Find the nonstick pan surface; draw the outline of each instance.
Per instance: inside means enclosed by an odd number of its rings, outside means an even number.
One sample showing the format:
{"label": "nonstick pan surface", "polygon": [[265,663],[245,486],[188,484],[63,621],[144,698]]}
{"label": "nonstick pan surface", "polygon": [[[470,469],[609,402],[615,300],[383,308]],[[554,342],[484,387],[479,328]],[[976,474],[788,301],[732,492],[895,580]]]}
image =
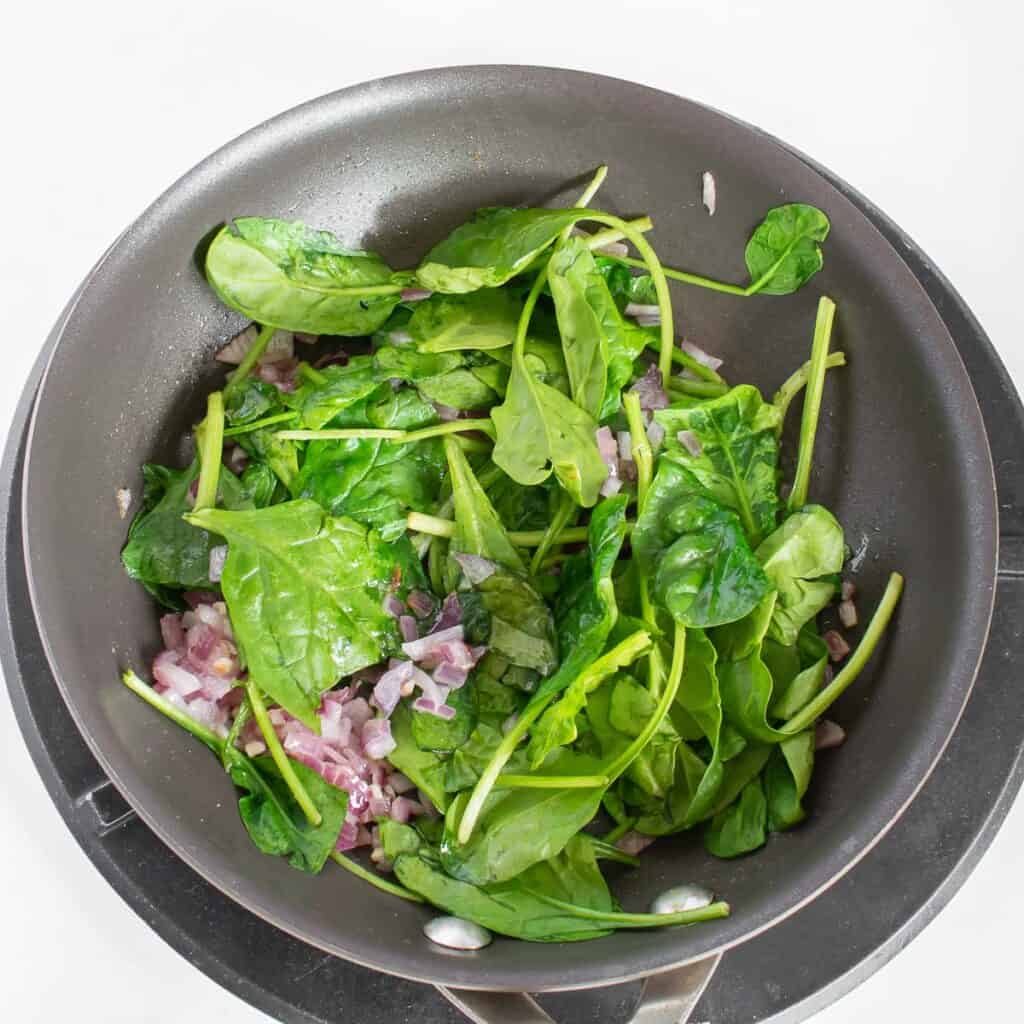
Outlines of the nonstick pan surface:
{"label": "nonstick pan surface", "polygon": [[[992,604],[997,533],[991,458],[973,390],[944,326],[912,274],[866,218],[819,175],[763,135],[677,97],[608,78],[549,69],[484,67],[415,73],[342,91],[284,114],[229,144],[177,183],[128,229],[87,282],[56,346],[37,401],[25,469],[24,520],[31,593],[48,657],[74,719],[102,765],[133,806],[178,854],[225,893],[284,930],[340,956],[404,976],[452,986],[534,991],[605,984],[683,963],[747,938],[799,907],[855,863],[897,817],[927,776],[957,722],[982,652]],[[834,345],[848,352],[849,367],[829,374],[811,495],[837,511],[853,547],[868,546],[857,579],[863,610],[877,602],[889,570],[902,570],[909,583],[889,641],[833,714],[851,734],[843,748],[821,758],[810,798],[810,820],[754,856],[728,862],[712,860],[692,836],[658,842],[645,856],[643,868],[616,879],[615,892],[625,907],[641,907],[668,884],[699,879],[731,901],[732,918],[688,929],[622,933],[594,942],[551,947],[501,940],[476,954],[450,954],[426,942],[420,928],[429,911],[390,899],[339,870],[311,879],[254,850],[236,817],[232,788],[214,758],[119,686],[118,671],[127,662],[144,669],[159,646],[156,612],[146,594],[122,575],[118,558],[127,525],[116,516],[114,491],[128,484],[139,494],[142,461],[173,461],[217,371],[211,353],[242,324],[213,299],[194,260],[197,243],[224,218],[250,213],[298,218],[335,231],[346,243],[378,249],[396,266],[408,265],[479,205],[569,201],[583,175],[605,161],[611,168],[599,205],[617,214],[651,213],[657,227],[652,237],[664,261],[724,279],[742,280],[744,240],[766,210],[785,201],[806,201],[825,209],[833,222],[824,271],[795,296],[740,299],[682,287],[674,292],[680,326],[688,338],[724,357],[732,381],[753,381],[769,393],[807,356],[817,297],[827,292],[840,306]],[[717,177],[719,204],[711,219],[700,204],[699,179],[705,169]]]}

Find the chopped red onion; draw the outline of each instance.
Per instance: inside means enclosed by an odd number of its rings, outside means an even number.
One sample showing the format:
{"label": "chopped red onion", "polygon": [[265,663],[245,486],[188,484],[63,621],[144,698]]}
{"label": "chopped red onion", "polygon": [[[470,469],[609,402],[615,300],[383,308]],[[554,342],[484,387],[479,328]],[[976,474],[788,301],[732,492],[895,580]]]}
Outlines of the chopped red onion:
{"label": "chopped red onion", "polygon": [[357,842],[359,833],[359,826],[357,822],[346,820],[341,829],[335,848],[338,852],[345,852],[353,849],[357,846]]}
{"label": "chopped red onion", "polygon": [[462,617],[461,608],[457,594],[453,592],[445,597],[440,611],[430,631],[431,633],[435,633],[446,630],[460,623]]}
{"label": "chopped red onion", "polygon": [[836,630],[829,630],[824,634],[823,639],[826,643],[831,660],[836,662],[847,656],[850,652],[851,648],[844,638]]}
{"label": "chopped red onion", "polygon": [[434,671],[433,676],[435,682],[451,689],[461,688],[465,683],[468,677],[469,670],[448,662],[442,661]]}
{"label": "chopped red onion", "polygon": [[334,352],[327,353],[321,356],[313,365],[315,369],[320,369],[332,365],[340,365],[345,366],[348,362],[348,355],[343,351],[339,349]]}
{"label": "chopped red onion", "polygon": [[201,693],[203,688],[199,678],[194,674],[178,664],[174,653],[169,651],[162,651],[154,660],[152,672],[155,679],[162,684],[177,693],[183,698],[187,699]]}
{"label": "chopped red onion", "polygon": [[623,480],[617,476],[613,476],[609,475],[602,484],[599,490],[600,495],[604,497],[612,497],[620,491],[623,485]]}
{"label": "chopped red onion", "polygon": [[435,403],[434,407],[439,419],[443,422],[451,422],[459,419],[459,409],[440,403]]}
{"label": "chopped red onion", "polygon": [[632,448],[632,438],[629,430],[618,431],[617,438],[617,448],[620,461],[633,461]]}
{"label": "chopped red onion", "polygon": [[839,605],[838,612],[841,623],[844,628],[849,629],[854,628],[858,623],[858,616],[856,606],[852,600],[843,600]]}
{"label": "chopped red onion", "polygon": [[855,598],[857,589],[854,582],[847,580],[843,580],[841,586],[841,599],[844,601],[851,601]]}
{"label": "chopped red onion", "polygon": [[218,350],[215,356],[215,360],[231,365],[237,365],[241,363],[245,355],[255,341],[259,333],[259,327],[255,324],[251,324],[233,337],[223,346]]}
{"label": "chopped red onion", "polygon": [[308,345],[315,344],[319,339],[320,336],[303,332],[293,332],[293,339],[297,342]]}
{"label": "chopped red onion", "polygon": [[657,304],[643,304],[631,302],[625,306],[623,313],[627,316],[636,317],[658,317],[660,323],[660,306]]}
{"label": "chopped red onion", "polygon": [[400,633],[404,641],[413,641],[419,638],[419,632],[416,620],[413,616],[407,615],[401,615],[398,620]]}
{"label": "chopped red onion", "polygon": [[412,680],[415,665],[410,661],[403,661],[393,668],[386,671],[375,685],[371,701],[387,716],[391,714],[400,699],[403,684]]}
{"label": "chopped red onion", "polygon": [[639,315],[635,317],[636,324],[640,327],[655,327],[660,326],[661,322],[660,314],[656,315]]}
{"label": "chopped red onion", "polygon": [[390,774],[388,783],[396,794],[403,794],[415,788],[415,784],[410,779],[400,772],[395,771]]}
{"label": "chopped red onion", "polygon": [[425,697],[415,699],[412,706],[415,710],[434,715],[445,720],[452,720],[456,715],[456,710],[446,704],[439,704]]}
{"label": "chopped red onion", "polygon": [[132,500],[132,491],[128,488],[118,488],[115,493],[115,499],[119,517],[121,520],[125,519],[130,508]]}
{"label": "chopped red onion", "polygon": [[444,630],[432,633],[422,638],[402,644],[403,653],[413,661],[419,661],[432,654],[436,653],[441,646],[450,640],[462,640],[464,635],[463,628],[460,624]]}
{"label": "chopped red onion", "polygon": [[641,409],[645,411],[652,411],[665,408],[669,405],[668,397],[664,389],[662,377],[656,365],[651,363],[644,375],[637,381],[630,390],[638,394],[640,402]]}
{"label": "chopped red onion", "polygon": [[181,614],[171,613],[161,617],[160,622],[161,635],[165,648],[172,649],[185,646],[185,632],[182,626]]}
{"label": "chopped red onion", "polygon": [[655,841],[655,837],[646,835],[632,830],[625,833],[615,844],[618,849],[627,854],[634,856],[638,855]]}
{"label": "chopped red onion", "polygon": [[386,668],[381,664],[368,666],[359,670],[352,674],[351,678],[354,683],[367,683],[371,685],[375,685],[384,673]]}
{"label": "chopped red onion", "polygon": [[704,171],[702,175],[702,201],[710,217],[714,215],[716,208],[716,184],[715,179],[710,171]]}
{"label": "chopped red onion", "polygon": [[[361,730],[361,739],[363,750],[367,756],[379,760],[386,757],[398,746],[392,736],[390,721],[384,717],[367,721]],[[386,808],[376,813],[386,813]]]}
{"label": "chopped red onion", "polygon": [[647,436],[650,443],[654,448],[658,448],[664,439],[665,433],[665,429],[663,425],[655,419],[652,418],[646,429]]}
{"label": "chopped red onion", "polygon": [[208,573],[211,582],[219,582],[221,578],[228,551],[227,545],[219,545],[210,549]]}
{"label": "chopped red onion", "polygon": [[685,352],[691,356],[698,362],[712,370],[717,370],[723,365],[723,360],[715,356],[708,353],[696,345],[684,339],[680,344],[680,348]]}
{"label": "chopped red onion", "polygon": [[458,563],[469,582],[474,585],[481,583],[491,576],[496,571],[497,567],[494,562],[480,556],[461,553],[453,553],[452,557]]}
{"label": "chopped red onion", "polygon": [[701,457],[703,450],[702,443],[694,432],[687,430],[679,430],[676,436],[680,444],[687,450],[689,454],[695,457]]}
{"label": "chopped red onion", "polygon": [[227,465],[230,470],[237,475],[241,474],[247,466],[249,461],[248,453],[239,445],[232,445],[227,458]]}
{"label": "chopped red onion", "polygon": [[425,591],[417,590],[412,590],[408,595],[406,601],[407,605],[417,618],[423,619],[432,613],[435,607],[435,602],[433,596]]}
{"label": "chopped red onion", "polygon": [[615,494],[622,485],[619,479],[618,454],[618,447],[615,437],[609,427],[603,426],[597,429],[595,436],[598,449],[602,459],[607,468],[608,474],[600,489],[600,493],[606,497]]}
{"label": "chopped red onion", "polygon": [[402,302],[415,302],[424,300],[430,298],[433,292],[428,289],[413,287],[402,289],[401,296]]}
{"label": "chopped red onion", "polygon": [[815,750],[823,750],[838,747],[845,741],[846,731],[839,725],[831,720],[823,719],[816,724],[815,731]]}
{"label": "chopped red onion", "polygon": [[390,809],[390,815],[393,820],[400,823],[407,823],[412,817],[423,813],[423,807],[415,801],[403,796],[398,796],[392,801]]}
{"label": "chopped red onion", "polygon": [[221,601],[219,595],[212,591],[204,590],[190,590],[184,592],[183,597],[193,610],[201,604],[213,604]]}
{"label": "chopped red onion", "polygon": [[397,619],[404,615],[406,610],[405,604],[393,594],[388,594],[385,598],[383,604],[383,608],[386,613]]}
{"label": "chopped red onion", "polygon": [[252,740],[244,744],[244,751],[248,757],[253,758],[261,755],[265,753],[267,749],[266,744],[261,740]]}

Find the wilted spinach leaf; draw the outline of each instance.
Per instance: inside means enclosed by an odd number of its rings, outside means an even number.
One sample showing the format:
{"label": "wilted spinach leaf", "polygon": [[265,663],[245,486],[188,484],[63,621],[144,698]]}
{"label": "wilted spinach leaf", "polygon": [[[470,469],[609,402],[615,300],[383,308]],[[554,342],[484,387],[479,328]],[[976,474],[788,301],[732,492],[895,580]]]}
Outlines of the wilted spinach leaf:
{"label": "wilted spinach leaf", "polygon": [[772,754],[764,770],[763,785],[767,803],[767,824],[770,831],[782,831],[792,827],[804,819],[805,812],[801,802],[807,790],[813,773],[815,741],[814,730],[808,729],[785,740]]}
{"label": "wilted spinach leaf", "polygon": [[511,346],[515,338],[522,303],[505,290],[494,288],[482,288],[477,291],[459,295],[436,294],[417,304],[406,328],[421,353],[439,353],[460,350],[484,351]]}
{"label": "wilted spinach leaf", "polygon": [[823,212],[810,205],[796,203],[783,205],[772,209],[753,233],[745,249],[745,260],[754,290],[763,294],[782,295],[796,291],[822,267],[823,259],[818,242],[824,241],[830,229],[829,220]]}
{"label": "wilted spinach leaf", "polygon": [[767,832],[767,805],[760,777],[756,778],[745,786],[737,800],[714,816],[705,833],[705,845],[712,854],[721,858],[732,858],[753,851],[765,844]]}

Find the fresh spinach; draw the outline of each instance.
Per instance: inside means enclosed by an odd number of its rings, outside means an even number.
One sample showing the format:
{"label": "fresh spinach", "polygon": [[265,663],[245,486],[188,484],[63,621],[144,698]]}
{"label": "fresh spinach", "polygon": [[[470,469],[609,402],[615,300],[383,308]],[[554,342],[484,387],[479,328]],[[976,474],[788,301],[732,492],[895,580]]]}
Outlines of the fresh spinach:
{"label": "fresh spinach", "polygon": [[767,804],[767,825],[770,831],[777,832],[786,830],[801,822],[806,816],[802,800],[809,786],[814,765],[815,736],[812,728],[786,739],[772,754],[764,769],[763,786]]}
{"label": "fresh spinach", "polygon": [[390,718],[392,735],[397,747],[387,756],[390,763],[410,779],[442,814],[448,807],[449,799],[445,785],[446,764],[434,751],[421,749],[415,738],[413,728],[413,712],[404,700],[394,710]]}
{"label": "fresh spinach", "polygon": [[316,715],[321,693],[345,675],[377,662],[398,648],[396,621],[382,609],[392,579],[392,556],[376,534],[350,519],[329,517],[316,503],[302,499],[258,510],[231,512],[211,508],[188,515],[186,521],[226,537],[229,549],[221,581],[232,624],[252,676],[267,695],[314,730],[320,729]]}
{"label": "fresh spinach", "polygon": [[480,290],[458,295],[436,294],[417,304],[405,328],[421,353],[441,353],[464,350],[485,351],[511,346],[514,341],[522,304],[506,290],[495,288],[481,288]]}
{"label": "fresh spinach", "polygon": [[768,809],[761,779],[756,778],[745,785],[737,800],[715,815],[705,831],[705,846],[715,856],[726,859],[743,855],[763,846],[766,840]]}
{"label": "fresh spinach", "polygon": [[808,204],[794,203],[780,206],[771,210],[751,236],[745,251],[745,260],[751,281],[748,292],[772,295],[785,295],[796,291],[821,269],[824,260],[818,243],[825,240],[830,230],[829,220],[823,212]]}
{"label": "fresh spinach", "polygon": [[312,229],[301,223],[256,217],[234,219],[215,236],[207,251],[205,265],[207,280],[223,303],[259,323],[299,332],[353,336],[371,334],[387,320],[400,298],[403,279],[397,277],[377,254],[346,249],[332,233]]}

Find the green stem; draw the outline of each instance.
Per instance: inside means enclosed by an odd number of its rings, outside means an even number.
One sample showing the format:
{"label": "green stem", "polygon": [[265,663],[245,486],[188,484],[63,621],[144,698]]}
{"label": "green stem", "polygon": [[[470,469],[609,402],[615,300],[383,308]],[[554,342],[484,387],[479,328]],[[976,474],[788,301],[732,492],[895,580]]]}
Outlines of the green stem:
{"label": "green stem", "polygon": [[623,405],[630,433],[631,450],[637,469],[638,516],[642,513],[652,477],[653,463],[653,455],[647,435],[639,400],[639,394],[631,391],[623,394]]}
{"label": "green stem", "polygon": [[[609,244],[623,240],[627,237],[624,232],[615,228],[605,228],[590,235],[583,236],[583,241],[587,248],[593,251]],[[647,232],[653,229],[653,223],[647,215],[626,222],[631,229],[640,232]]]}
{"label": "green stem", "polygon": [[376,873],[363,867],[356,862],[336,851],[332,851],[329,855],[332,860],[346,870],[379,889],[390,894],[412,902],[423,903],[422,897],[400,885],[391,882],[383,878]]}
{"label": "green stem", "polygon": [[526,889],[531,895],[543,902],[571,914],[575,917],[607,924],[612,927],[622,929],[647,928],[689,924],[728,917],[731,909],[727,903],[720,901],[701,908],[665,914],[638,914],[597,910],[573,904],[530,889]]}
{"label": "green stem", "polygon": [[231,376],[225,388],[226,394],[231,394],[243,383],[262,356],[275,332],[276,328],[268,325],[262,325],[256,338]]}
{"label": "green stem", "polygon": [[571,789],[604,788],[610,783],[605,775],[583,776],[564,776],[503,774],[498,776],[494,788],[536,788],[551,789],[564,788]]}
{"label": "green stem", "polygon": [[321,825],[322,817],[296,774],[288,757],[283,748],[271,722],[262,696],[253,681],[249,679],[246,683],[246,691],[254,715],[270,754],[282,777],[309,822],[315,827]]}
{"label": "green stem", "polygon": [[635,867],[640,866],[640,859],[619,849],[605,838],[599,838],[591,836],[590,843],[596,855],[599,859],[609,860]]}
{"label": "green stem", "polygon": [[656,253],[641,233],[619,218],[604,214],[595,214],[585,218],[620,229],[625,236],[636,248],[649,272],[655,289],[661,318],[660,329],[660,345],[659,366],[665,387],[671,375],[672,353],[675,346],[673,316],[671,298],[666,278]]}
{"label": "green stem", "polygon": [[[806,385],[810,374],[811,363],[809,359],[787,379],[775,394],[773,404],[779,409],[780,417],[779,433],[784,422],[790,405],[793,400]],[[846,365],[845,352],[838,351],[829,354],[825,362],[826,369],[841,367]]]}
{"label": "green stem", "polygon": [[818,306],[807,381],[800,435],[797,467],[788,503],[790,511],[798,510],[806,503],[816,435],[819,419],[828,352],[835,312],[835,303],[826,296],[822,296]]}
{"label": "green stem", "polygon": [[[449,538],[454,537],[456,525],[452,520],[414,511],[407,514],[407,527],[410,531],[429,534],[436,537]],[[533,530],[535,531],[509,531],[508,535],[511,542],[518,547],[537,547],[545,538],[547,531]],[[584,526],[563,528],[555,538],[556,544],[577,543],[586,541],[588,537],[588,528]],[[631,528],[633,524],[627,522],[627,529]]]}
{"label": "green stem", "polygon": [[631,830],[636,821],[636,818],[629,818],[624,821],[617,824],[607,833],[602,838],[604,842],[611,845],[615,843]]}
{"label": "green stem", "polygon": [[[476,784],[460,820],[457,837],[460,844],[468,843],[484,804],[503,768],[531,727],[558,693],[553,691],[529,703],[511,729],[503,738]],[[627,638],[584,670],[571,685],[575,686],[582,680],[586,680],[585,686],[592,686],[603,678],[616,672],[646,652],[651,642],[650,635],[644,631],[639,631]]]}
{"label": "green stem", "polygon": [[[575,205],[578,208],[582,208],[587,207],[594,196],[597,192],[607,176],[608,169],[606,165],[601,165],[597,169],[591,181],[580,196]],[[568,236],[564,234],[563,238]]]}
{"label": "green stem", "polygon": [[470,453],[489,454],[493,449],[493,443],[460,435],[455,435],[454,440],[459,445],[462,450]]}
{"label": "green stem", "polygon": [[[751,293],[748,288],[720,282],[674,268],[668,267],[662,267],[666,278],[728,294],[744,297]],[[634,267],[643,268],[646,264],[640,260],[629,258],[621,258],[621,262]]]}
{"label": "green stem", "polygon": [[729,389],[725,383],[702,380],[691,380],[679,377],[672,377],[669,383],[668,389],[670,396],[674,393],[689,397],[696,397],[707,398],[718,397],[727,393]]}
{"label": "green stem", "polygon": [[201,467],[194,506],[194,511],[199,511],[216,505],[224,435],[224,411],[223,394],[218,391],[211,393],[208,397],[206,418],[197,430],[197,444]]}
{"label": "green stem", "polygon": [[874,651],[890,621],[903,590],[904,578],[898,573],[892,573],[882,598],[857,648],[833,681],[788,721],[780,727],[780,731],[789,734],[799,733],[813,724],[828,708],[857,678]]}
{"label": "green stem", "polygon": [[411,443],[435,437],[462,432],[468,432],[479,431],[493,437],[495,433],[493,422],[488,418],[477,418],[444,422],[405,433],[402,439],[403,443]]}
{"label": "green stem", "polygon": [[239,426],[230,428],[224,430],[224,438],[234,437],[258,430],[282,422],[294,420],[299,414],[292,412],[283,412]]}
{"label": "green stem", "polygon": [[246,695],[238,708],[236,715],[224,744],[224,751],[222,755],[222,760],[225,770],[230,770],[227,761],[227,751],[235,748],[243,727],[251,717],[252,710],[250,701]]}
{"label": "green stem", "polygon": [[538,574],[552,548],[556,544],[558,537],[566,527],[575,514],[577,506],[573,498],[565,491],[560,488],[557,509],[543,535],[530,563],[530,572],[533,576]]}
{"label": "green stem", "polygon": [[[724,378],[713,369],[705,365],[677,346],[672,348],[672,360],[695,374],[703,380],[719,383],[725,383]],[[660,352],[660,342],[651,337],[647,340],[647,348]]]}
{"label": "green stem", "polygon": [[323,386],[327,384],[329,379],[326,375],[320,372],[305,362],[301,362],[298,367],[298,371],[300,375],[311,383],[318,386]]}
{"label": "green stem", "polygon": [[403,440],[406,432],[393,429],[359,428],[346,428],[344,429],[310,430],[289,430],[276,432],[274,436],[278,439],[283,440],[317,441],[378,439],[385,440]]}
{"label": "green stem", "polygon": [[134,693],[161,713],[204,743],[219,755],[224,745],[224,740],[213,732],[195,721],[179,708],[172,704],[148,684],[138,677],[134,671],[127,669],[122,674],[122,682]]}
{"label": "green stem", "polygon": [[645,724],[641,732],[626,749],[611,764],[606,770],[610,784],[629,767],[632,762],[643,750],[651,740],[671,706],[681,682],[685,653],[685,627],[676,622],[675,627],[672,660],[666,685],[651,716]]}
{"label": "green stem", "polygon": [[411,531],[429,534],[436,537],[449,538],[454,537],[456,525],[453,520],[445,519],[423,513],[413,511],[407,514],[407,528]]}

